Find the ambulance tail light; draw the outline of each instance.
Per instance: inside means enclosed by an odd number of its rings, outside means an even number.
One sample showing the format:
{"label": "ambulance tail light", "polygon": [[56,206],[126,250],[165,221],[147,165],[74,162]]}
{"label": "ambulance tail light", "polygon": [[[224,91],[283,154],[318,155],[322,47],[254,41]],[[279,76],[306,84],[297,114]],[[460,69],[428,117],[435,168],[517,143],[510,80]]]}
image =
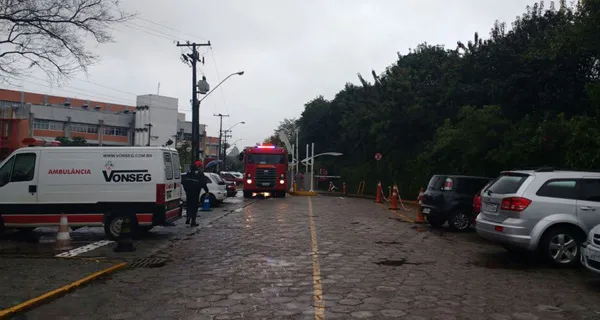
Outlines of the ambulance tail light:
{"label": "ambulance tail light", "polygon": [[156,187],[156,204],[163,205],[166,203],[166,185],[164,184],[157,184]]}

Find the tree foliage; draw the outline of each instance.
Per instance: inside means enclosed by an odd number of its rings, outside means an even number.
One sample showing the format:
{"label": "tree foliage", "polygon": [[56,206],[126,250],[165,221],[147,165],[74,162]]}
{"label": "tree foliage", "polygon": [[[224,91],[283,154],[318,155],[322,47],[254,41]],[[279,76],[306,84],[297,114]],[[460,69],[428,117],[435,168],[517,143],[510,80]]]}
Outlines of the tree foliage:
{"label": "tree foliage", "polygon": [[[382,73],[371,72],[372,81],[358,75],[360,85],[347,83],[331,100],[319,96],[305,104],[304,110],[297,122],[300,128],[300,153],[304,154],[304,145],[315,142],[315,153],[332,151],[345,153],[343,157],[320,159],[332,175],[341,175],[353,193],[360,180],[364,182],[373,193],[377,179],[386,184],[398,183],[404,196],[414,198],[419,188],[425,185],[432,174],[439,173],[497,176],[500,170],[547,165],[580,169],[598,169],[600,165],[600,23],[600,0],[589,0],[570,6],[563,1],[545,6],[543,2],[532,5],[509,26],[495,21],[487,40],[474,33],[473,40],[457,42],[456,48],[447,49],[441,46],[424,43],[402,55]],[[378,165],[373,156],[379,151],[384,155]]]}
{"label": "tree foliage", "polygon": [[52,80],[57,80],[67,77],[80,70],[87,71],[87,67],[96,62],[99,57],[88,49],[90,40],[100,44],[113,41],[109,28],[114,24],[126,21],[132,17],[120,10],[118,0],[0,0],[0,80],[7,82],[18,77],[24,76],[33,68],[42,69]]}

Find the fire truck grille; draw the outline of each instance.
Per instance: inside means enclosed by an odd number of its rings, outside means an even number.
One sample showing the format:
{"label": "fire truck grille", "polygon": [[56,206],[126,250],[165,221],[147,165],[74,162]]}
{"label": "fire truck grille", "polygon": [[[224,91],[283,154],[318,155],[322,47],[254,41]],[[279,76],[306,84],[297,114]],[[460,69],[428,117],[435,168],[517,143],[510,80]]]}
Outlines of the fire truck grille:
{"label": "fire truck grille", "polygon": [[271,187],[275,186],[276,180],[276,170],[273,168],[260,168],[256,169],[256,186],[265,188],[267,187]]}

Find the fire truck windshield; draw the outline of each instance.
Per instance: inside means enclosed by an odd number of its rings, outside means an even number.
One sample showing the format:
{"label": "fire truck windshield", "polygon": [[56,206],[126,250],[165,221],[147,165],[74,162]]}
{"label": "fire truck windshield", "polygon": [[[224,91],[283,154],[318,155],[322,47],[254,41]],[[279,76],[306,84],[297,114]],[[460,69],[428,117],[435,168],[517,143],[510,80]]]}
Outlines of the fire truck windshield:
{"label": "fire truck windshield", "polygon": [[283,164],[285,163],[285,159],[284,155],[278,154],[249,154],[247,159],[247,163],[250,164]]}

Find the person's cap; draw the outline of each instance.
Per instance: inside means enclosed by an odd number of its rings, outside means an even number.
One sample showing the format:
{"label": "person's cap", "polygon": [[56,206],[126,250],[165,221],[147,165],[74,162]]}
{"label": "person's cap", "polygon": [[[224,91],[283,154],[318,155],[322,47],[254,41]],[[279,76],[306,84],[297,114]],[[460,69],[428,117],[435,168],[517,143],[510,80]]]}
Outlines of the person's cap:
{"label": "person's cap", "polygon": [[195,162],[196,167],[202,167],[203,165],[202,161],[199,160]]}

